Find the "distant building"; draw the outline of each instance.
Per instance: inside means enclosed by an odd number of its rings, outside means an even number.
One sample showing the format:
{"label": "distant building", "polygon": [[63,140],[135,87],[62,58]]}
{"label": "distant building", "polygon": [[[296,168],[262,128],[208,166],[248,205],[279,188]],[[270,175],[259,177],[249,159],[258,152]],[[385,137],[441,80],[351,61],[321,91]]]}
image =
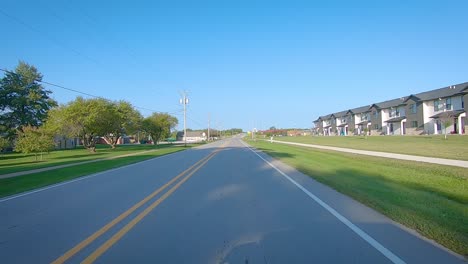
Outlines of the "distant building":
{"label": "distant building", "polygon": [[[186,141],[189,142],[197,142],[206,141],[207,139],[206,133],[202,131],[187,131],[187,136]],[[185,141],[184,134],[183,130],[182,132],[177,132],[177,141]]]}

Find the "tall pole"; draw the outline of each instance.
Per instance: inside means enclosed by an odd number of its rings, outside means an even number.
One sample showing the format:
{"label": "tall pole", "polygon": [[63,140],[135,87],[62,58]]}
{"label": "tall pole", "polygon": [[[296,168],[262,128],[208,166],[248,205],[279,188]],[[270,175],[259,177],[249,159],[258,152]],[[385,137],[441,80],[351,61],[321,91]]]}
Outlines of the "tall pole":
{"label": "tall pole", "polygon": [[183,91],[182,94],[182,99],[179,101],[183,104],[184,118],[184,144],[185,148],[187,144],[186,124],[186,105],[187,105],[189,101],[187,97],[187,95],[185,91]]}
{"label": "tall pole", "polygon": [[210,139],[210,115],[208,112],[208,126],[207,137],[207,141],[211,140]]}

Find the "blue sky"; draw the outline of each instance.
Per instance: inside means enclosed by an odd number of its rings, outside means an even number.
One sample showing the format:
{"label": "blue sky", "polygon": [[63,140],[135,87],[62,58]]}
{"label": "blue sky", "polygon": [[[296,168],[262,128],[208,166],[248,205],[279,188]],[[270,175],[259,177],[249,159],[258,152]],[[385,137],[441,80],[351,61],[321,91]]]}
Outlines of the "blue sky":
{"label": "blue sky", "polygon": [[[45,75],[43,80],[114,100],[125,99],[137,106],[176,114],[182,125],[181,107],[179,103],[179,91],[189,91],[188,127],[197,128],[206,127],[209,112],[214,127],[222,128],[239,127],[243,129],[277,127],[309,127],[318,116],[441,87],[468,81],[468,38],[467,1],[130,1],[47,1],[33,1],[15,0],[5,1],[0,5],[0,22],[2,29],[0,52],[0,68],[14,69],[20,59],[34,65]],[[77,94],[49,86],[55,99],[62,103],[73,100]]]}

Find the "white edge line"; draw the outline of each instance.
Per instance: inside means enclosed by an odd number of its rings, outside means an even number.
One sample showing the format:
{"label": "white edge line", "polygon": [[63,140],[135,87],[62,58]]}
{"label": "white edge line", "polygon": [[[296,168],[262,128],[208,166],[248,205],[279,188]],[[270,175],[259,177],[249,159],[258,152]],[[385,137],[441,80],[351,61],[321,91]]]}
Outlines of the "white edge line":
{"label": "white edge line", "polygon": [[[176,154],[182,151],[178,151],[164,155],[141,161],[123,166],[95,173],[90,175],[78,177],[78,178],[54,184],[41,188],[30,191],[27,191],[16,195],[8,196],[4,198],[0,199],[0,203],[4,202],[25,196],[36,193],[55,188],[72,183],[79,181],[85,180],[102,174],[112,172],[116,170],[137,165],[146,162]],[[26,176],[28,175],[23,175],[21,176],[17,176],[20,177]],[[192,147],[191,149],[184,150],[187,151],[193,149]],[[15,177],[10,177],[13,178]]]}
{"label": "white edge line", "polygon": [[339,220],[359,236],[377,250],[394,263],[399,264],[405,264],[405,262],[365,232],[361,229],[355,225],[349,220],[319,198],[310,192],[304,187],[298,183],[289,176],[282,171],[273,164],[265,159],[244,142],[241,141],[245,146],[261,159],[264,161],[278,172],[292,183],[316,202]]}

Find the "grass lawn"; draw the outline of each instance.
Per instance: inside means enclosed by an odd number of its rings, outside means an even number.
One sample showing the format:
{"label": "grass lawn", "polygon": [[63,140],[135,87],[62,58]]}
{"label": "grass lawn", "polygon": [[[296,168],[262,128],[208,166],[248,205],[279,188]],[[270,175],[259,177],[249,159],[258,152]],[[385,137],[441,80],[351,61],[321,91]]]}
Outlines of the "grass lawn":
{"label": "grass lawn", "polygon": [[451,159],[468,160],[468,136],[453,135],[449,135],[446,141],[443,136],[435,135],[430,136],[368,136],[366,140],[364,136],[322,136],[276,137],[273,139],[278,140],[302,143],[340,147],[376,151],[434,157]]}
{"label": "grass lawn", "polygon": [[247,140],[248,143],[273,157],[277,158],[319,181],[377,210],[391,218],[411,228],[462,255],[468,256],[468,170],[464,168],[437,165],[357,155],[279,144],[274,144],[264,141],[255,141]]}
{"label": "grass lawn", "polygon": [[[159,145],[157,151],[143,153],[134,156],[117,158],[112,160],[108,160],[96,162],[91,165],[86,164],[65,168],[48,171],[4,179],[0,179],[0,197],[8,196],[53,184],[69,180],[79,177],[103,171],[141,161],[153,158],[186,149],[185,147],[173,145]],[[73,155],[66,155],[67,159],[71,159]],[[131,152],[135,152],[134,148],[128,148],[134,150]],[[118,152],[121,154],[126,154],[122,152]],[[90,156],[94,154],[86,154]],[[156,148],[154,145],[152,149]]]}
{"label": "grass lawn", "polygon": [[20,153],[11,153],[0,155],[0,175],[5,174],[53,166],[79,162],[98,159],[106,158],[150,150],[158,148],[164,148],[172,146],[170,145],[160,145],[156,146],[152,145],[123,145],[119,146],[115,149],[111,149],[109,145],[99,145],[95,153],[91,153],[87,150],[81,147],[75,149],[65,150],[56,150],[49,153],[50,154],[44,153],[42,161],[36,161],[36,158],[34,154],[25,155]]}

